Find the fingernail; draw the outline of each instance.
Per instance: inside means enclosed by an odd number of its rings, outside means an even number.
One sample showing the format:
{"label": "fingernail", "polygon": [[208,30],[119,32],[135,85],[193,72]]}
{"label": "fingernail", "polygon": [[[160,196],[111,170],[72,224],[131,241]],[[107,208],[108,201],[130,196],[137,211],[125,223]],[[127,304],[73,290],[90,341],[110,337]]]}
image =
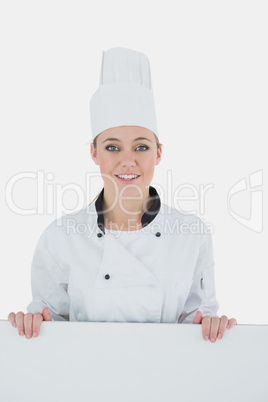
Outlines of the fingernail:
{"label": "fingernail", "polygon": [[30,336],[29,333],[28,335],[27,333],[26,338],[28,338],[29,340]]}
{"label": "fingernail", "polygon": [[208,340],[208,336],[205,336],[205,340]]}
{"label": "fingernail", "polygon": [[211,338],[211,342],[214,342],[216,340],[213,338]]}
{"label": "fingernail", "polygon": [[19,333],[20,335],[24,335],[24,331],[20,331]]}
{"label": "fingernail", "polygon": [[222,334],[219,333],[218,336],[219,340],[220,339],[222,338]]}
{"label": "fingernail", "polygon": [[37,336],[37,332],[34,332],[33,335],[35,338]]}
{"label": "fingernail", "polygon": [[15,327],[15,322],[12,322],[12,326]]}

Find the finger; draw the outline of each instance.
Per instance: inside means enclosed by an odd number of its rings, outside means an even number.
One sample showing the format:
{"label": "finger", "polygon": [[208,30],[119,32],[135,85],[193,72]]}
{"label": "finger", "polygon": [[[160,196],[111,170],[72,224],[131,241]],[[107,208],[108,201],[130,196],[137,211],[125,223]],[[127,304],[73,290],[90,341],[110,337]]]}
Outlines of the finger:
{"label": "finger", "polygon": [[24,334],[24,313],[22,312],[18,312],[16,315],[16,324],[18,331],[19,335],[23,336]]}
{"label": "finger", "polygon": [[204,340],[208,340],[209,339],[210,331],[211,321],[211,317],[209,316],[205,316],[202,320],[202,335]]}
{"label": "finger", "polygon": [[28,313],[24,315],[24,322],[25,336],[28,340],[29,339],[32,337],[32,327],[33,315],[32,313]]}
{"label": "finger", "polygon": [[203,315],[202,314],[200,311],[197,311],[195,317],[193,321],[194,324],[200,324],[202,320]]}
{"label": "finger", "polygon": [[220,323],[220,318],[218,317],[212,317],[211,322],[210,334],[210,338],[211,342],[216,342],[217,337],[218,333],[218,331]]}
{"label": "finger", "polygon": [[43,310],[42,314],[44,318],[45,321],[52,321],[52,316],[50,315],[48,307],[45,307]]}
{"label": "finger", "polygon": [[14,328],[15,326],[16,328],[16,319],[15,321],[16,314],[13,312],[12,312],[8,315],[8,319]]}
{"label": "finger", "polygon": [[221,339],[223,336],[227,327],[228,323],[228,317],[226,315],[222,315],[221,317],[220,324],[218,332],[218,339]]}
{"label": "finger", "polygon": [[33,315],[33,337],[37,337],[39,335],[40,331],[40,327],[43,320],[43,317],[41,313],[37,313]]}
{"label": "finger", "polygon": [[237,325],[237,320],[234,318],[230,319],[229,320],[228,327],[226,328],[230,329],[234,326]]}

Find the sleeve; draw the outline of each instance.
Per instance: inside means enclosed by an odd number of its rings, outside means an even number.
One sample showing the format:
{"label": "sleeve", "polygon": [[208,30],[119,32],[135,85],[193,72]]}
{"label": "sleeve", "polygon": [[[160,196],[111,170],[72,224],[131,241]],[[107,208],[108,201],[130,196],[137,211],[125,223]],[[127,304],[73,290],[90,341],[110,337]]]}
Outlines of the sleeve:
{"label": "sleeve", "polygon": [[53,321],[69,321],[69,315],[70,299],[68,293],[68,276],[56,261],[44,243],[41,235],[34,252],[31,267],[32,302],[27,307],[27,311],[32,314],[37,313],[41,313],[45,307],[48,307]]}
{"label": "sleeve", "polygon": [[212,238],[210,233],[201,234],[201,237],[199,253],[195,268],[192,286],[184,306],[181,314],[178,319],[177,323],[193,323],[197,310],[201,311],[203,316],[209,315],[212,317],[218,317],[217,312],[219,308],[219,304],[216,298],[214,264],[213,251]]}

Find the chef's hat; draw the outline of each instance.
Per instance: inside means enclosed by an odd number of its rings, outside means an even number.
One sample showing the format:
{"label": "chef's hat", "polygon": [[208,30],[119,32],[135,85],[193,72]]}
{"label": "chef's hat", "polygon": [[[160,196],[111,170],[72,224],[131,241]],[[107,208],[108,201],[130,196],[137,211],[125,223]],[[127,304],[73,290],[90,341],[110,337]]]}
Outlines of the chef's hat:
{"label": "chef's hat", "polygon": [[90,101],[90,111],[92,134],[93,139],[100,133],[109,128],[121,126],[140,126],[149,129],[158,136],[153,93],[152,87],[149,61],[146,55],[140,52],[126,48],[120,47],[116,47],[103,52],[101,72],[99,83],[99,87],[94,93]]}

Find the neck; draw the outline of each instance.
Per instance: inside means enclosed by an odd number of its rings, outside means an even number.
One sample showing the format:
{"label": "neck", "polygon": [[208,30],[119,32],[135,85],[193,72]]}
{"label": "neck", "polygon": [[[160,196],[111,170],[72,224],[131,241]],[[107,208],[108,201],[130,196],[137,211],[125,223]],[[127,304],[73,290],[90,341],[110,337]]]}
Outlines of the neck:
{"label": "neck", "polygon": [[102,203],[102,207],[104,219],[104,225],[107,229],[120,230],[136,230],[142,228],[141,219],[143,214],[152,206],[153,202],[150,198],[149,191],[149,187],[143,194],[143,199],[134,196],[134,195],[128,197],[126,196],[119,199],[114,196],[116,195],[108,191],[104,191]]}

